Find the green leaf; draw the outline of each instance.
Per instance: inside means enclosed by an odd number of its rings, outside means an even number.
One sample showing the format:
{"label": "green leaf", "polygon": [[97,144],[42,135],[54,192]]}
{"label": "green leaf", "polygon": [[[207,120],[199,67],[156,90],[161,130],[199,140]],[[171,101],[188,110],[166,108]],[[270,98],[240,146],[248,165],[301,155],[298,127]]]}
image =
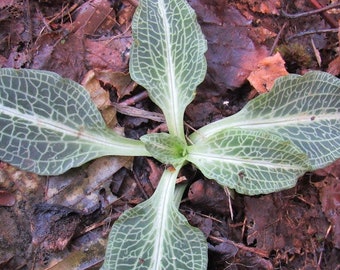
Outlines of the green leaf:
{"label": "green leaf", "polygon": [[278,136],[266,132],[243,129],[229,128],[216,133],[194,145],[188,147],[188,160],[195,164],[207,178],[214,179],[220,184],[236,190],[238,192],[244,194],[252,195],[269,193],[292,187],[296,184],[297,178],[310,168],[307,156],[297,147],[289,141]]}
{"label": "green leaf", "polygon": [[109,130],[86,90],[80,85],[70,80],[64,79],[55,73],[44,71],[28,70],[0,69],[0,159],[24,170],[31,171],[43,175],[60,174],[72,167],[78,166],[92,159],[106,155],[149,155],[144,146],[140,141],[133,140],[122,137]]}
{"label": "green leaf", "polygon": [[147,89],[151,99],[162,109],[166,119],[170,134],[178,136],[184,140],[183,117],[186,106],[193,100],[196,88],[199,83],[203,81],[206,73],[206,61],[204,57],[204,53],[207,49],[206,41],[197,22],[195,13],[185,0],[161,0],[155,1],[145,0],[141,0],[134,16],[132,25],[134,42],[131,50],[130,67],[131,78]]}
{"label": "green leaf", "polygon": [[207,266],[207,245],[203,233],[198,229],[191,226],[183,215],[177,210],[181,196],[176,196],[174,193],[176,179],[180,165],[174,172],[165,170],[156,191],[150,199],[123,213],[119,219],[115,222],[110,233],[105,260],[101,270],[109,270],[113,269],[126,270],[136,269],[159,270],[186,270],[205,270]]}
{"label": "green leaf", "polygon": [[166,133],[155,133],[153,134],[149,134],[145,135],[140,138],[145,144],[146,148],[153,157],[166,164],[176,165],[181,164],[185,161],[187,153],[186,147],[187,147],[186,143],[177,137]]}
{"label": "green leaf", "polygon": [[261,130],[276,134],[291,141],[307,154],[311,163],[313,170],[323,167],[333,162],[340,157],[340,80],[337,78],[327,73],[314,71],[308,73],[303,76],[291,75],[279,78],[270,92],[262,95],[249,102],[240,112],[230,117],[212,123],[200,129],[190,136],[190,140],[194,143],[198,142],[203,138],[209,137],[225,129],[236,127],[244,129]]}

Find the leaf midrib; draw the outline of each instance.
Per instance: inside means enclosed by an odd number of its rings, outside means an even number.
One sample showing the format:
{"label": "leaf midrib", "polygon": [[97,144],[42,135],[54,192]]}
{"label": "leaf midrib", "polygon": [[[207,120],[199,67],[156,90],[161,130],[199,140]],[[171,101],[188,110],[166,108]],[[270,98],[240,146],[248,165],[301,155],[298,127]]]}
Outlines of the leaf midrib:
{"label": "leaf midrib", "polygon": [[176,82],[175,78],[176,78],[173,60],[173,56],[171,50],[171,35],[170,26],[166,14],[166,10],[164,1],[158,1],[159,5],[160,15],[162,19],[165,37],[166,62],[167,64],[167,80],[169,88],[170,98],[168,103],[170,106],[170,112],[164,112],[165,114],[169,114],[172,119],[171,119],[171,123],[168,123],[169,127],[169,129],[173,129],[174,136],[175,135],[182,137],[180,125],[182,124],[178,122],[179,117],[178,106],[179,105],[178,98],[178,90],[176,87]]}
{"label": "leaf midrib", "polygon": [[[223,129],[230,128],[255,129],[263,129],[284,126],[297,125],[311,124],[311,122],[315,123],[323,121],[327,121],[340,120],[340,113],[338,114],[326,114],[314,116],[313,114],[307,115],[303,115],[296,117],[296,114],[294,117],[278,118],[271,118],[267,119],[261,118],[255,118],[248,121],[246,119],[239,123],[240,115],[236,114],[227,118],[214,122],[207,126],[206,126],[194,133],[195,138],[208,137]],[[315,116],[315,120],[310,119]],[[226,123],[222,123],[225,121]]]}
{"label": "leaf midrib", "polygon": [[216,155],[209,153],[189,153],[188,158],[188,160],[194,162],[194,160],[203,159],[206,161],[221,162],[228,163],[245,166],[245,164],[257,166],[267,167],[273,169],[298,170],[300,170],[305,167],[290,164],[282,163],[275,163],[268,161],[253,160],[247,159],[237,158],[234,156],[218,155],[217,153]]}
{"label": "leaf midrib", "polygon": [[[311,114],[309,115],[303,115],[296,117],[296,115],[293,117],[282,118],[260,119],[254,119],[258,121],[250,121],[249,123],[241,124],[237,125],[237,127],[244,128],[265,128],[271,126],[278,126],[290,124],[301,124],[314,122],[318,122],[326,120],[328,121],[333,120],[340,120],[340,114],[337,115],[333,114],[328,114],[318,115],[316,116]],[[310,118],[315,117],[314,121]]]}
{"label": "leaf midrib", "polygon": [[77,139],[82,139],[96,144],[100,144],[104,145],[108,147],[112,147],[112,140],[106,140],[105,137],[100,136],[96,136],[93,134],[87,132],[86,127],[79,126],[79,128],[77,129],[70,128],[70,127],[59,122],[54,121],[51,119],[37,117],[37,115],[33,115],[21,113],[17,110],[0,105],[0,112],[6,114],[12,118],[16,118],[23,119],[26,121],[31,123],[31,125],[50,130],[74,137]]}
{"label": "leaf midrib", "polygon": [[157,208],[156,214],[157,218],[154,223],[155,230],[157,234],[155,238],[153,255],[151,261],[154,261],[153,269],[156,270],[162,269],[162,259],[163,257],[165,232],[168,222],[167,222],[170,217],[171,208],[172,200],[174,196],[174,191],[173,191],[176,175],[177,177],[178,169],[174,172],[170,173],[172,172],[165,171],[163,176],[161,180],[158,186],[159,191],[158,195],[159,201]]}

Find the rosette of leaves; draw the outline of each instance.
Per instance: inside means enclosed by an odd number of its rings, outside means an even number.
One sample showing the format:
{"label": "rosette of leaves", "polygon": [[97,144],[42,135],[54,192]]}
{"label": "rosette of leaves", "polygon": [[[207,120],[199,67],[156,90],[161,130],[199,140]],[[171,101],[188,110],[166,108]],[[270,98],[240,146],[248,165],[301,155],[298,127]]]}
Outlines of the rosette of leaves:
{"label": "rosette of leaves", "polygon": [[324,167],[340,157],[340,80],[328,74],[321,72],[310,72],[303,76],[289,75],[278,79],[271,91],[252,100],[239,113],[201,128],[186,138],[184,132],[183,118],[186,107],[194,98],[197,85],[203,80],[206,73],[206,62],[204,56],[207,44],[198,24],[194,12],[185,0],[140,0],[132,24],[134,42],[131,50],[130,69],[131,77],[138,83],[146,88],[152,101],[162,109],[170,133],[148,134],[137,140],[125,138],[108,129],[85,89],[81,85],[48,71],[0,69],[0,159],[26,170],[45,175],[61,174],[69,169],[101,156],[112,155],[151,156],[166,164],[171,164],[173,169],[165,169],[154,195],[149,199],[124,213],[114,224],[109,237],[105,260],[102,269],[207,269],[207,246],[203,233],[190,225],[178,209],[184,187],[176,187],[176,179],[181,168],[186,162],[192,162],[207,178],[214,179],[220,184],[247,195],[265,194],[289,188],[295,185],[298,177],[309,171]]}

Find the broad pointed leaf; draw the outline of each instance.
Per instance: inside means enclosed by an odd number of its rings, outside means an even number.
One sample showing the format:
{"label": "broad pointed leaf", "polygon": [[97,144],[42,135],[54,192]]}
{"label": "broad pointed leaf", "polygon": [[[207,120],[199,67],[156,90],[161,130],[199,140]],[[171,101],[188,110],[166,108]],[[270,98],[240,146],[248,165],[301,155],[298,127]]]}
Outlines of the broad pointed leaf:
{"label": "broad pointed leaf", "polygon": [[250,195],[263,194],[269,193],[292,187],[296,184],[297,178],[307,171],[310,167],[307,156],[296,146],[287,140],[275,135],[266,132],[243,129],[229,128],[216,133],[194,145],[188,147],[188,160],[195,164],[207,178],[214,179],[220,184],[236,190],[237,192]]}
{"label": "broad pointed leaf", "polygon": [[177,137],[166,133],[155,133],[153,134],[148,134],[141,137],[141,139],[145,144],[146,148],[153,157],[166,164],[176,165],[181,164],[185,161],[187,152],[186,147],[187,147],[186,143]]}
{"label": "broad pointed leaf", "polygon": [[203,138],[209,137],[223,130],[234,127],[238,127],[244,129],[256,129],[274,133],[291,141],[307,154],[310,160],[313,170],[328,165],[340,157],[340,80],[326,72],[308,72],[305,76],[291,75],[279,78],[270,92],[262,95],[249,102],[240,112],[230,117],[215,122],[200,129],[190,137],[191,141],[198,142]]}
{"label": "broad pointed leaf", "polygon": [[106,155],[149,155],[144,146],[141,142],[122,137],[107,129],[105,123],[86,90],[80,85],[70,80],[61,78],[58,74],[46,71],[28,70],[0,69],[0,159],[24,170],[31,171],[43,175],[60,174],[72,167],[78,166],[92,159]]}
{"label": "broad pointed leaf", "polygon": [[204,53],[207,48],[206,41],[197,22],[195,13],[185,0],[160,0],[156,1],[146,0],[141,0],[134,16],[132,25],[134,42],[131,50],[130,71],[132,79],[147,89],[151,99],[160,107],[165,115],[170,134],[176,135],[184,140],[183,121],[183,116],[185,108],[193,99],[195,94],[196,86],[204,79],[206,71],[206,62],[204,57]]}
{"label": "broad pointed leaf", "polygon": [[137,269],[144,270],[205,270],[207,266],[207,246],[204,235],[200,230],[189,225],[188,221],[178,210],[178,202],[174,193],[175,184],[178,171],[178,167],[175,172],[165,170],[156,191],[150,199],[123,213],[119,219],[114,224],[110,233],[104,264],[100,270],[109,270],[114,269],[125,270]]}

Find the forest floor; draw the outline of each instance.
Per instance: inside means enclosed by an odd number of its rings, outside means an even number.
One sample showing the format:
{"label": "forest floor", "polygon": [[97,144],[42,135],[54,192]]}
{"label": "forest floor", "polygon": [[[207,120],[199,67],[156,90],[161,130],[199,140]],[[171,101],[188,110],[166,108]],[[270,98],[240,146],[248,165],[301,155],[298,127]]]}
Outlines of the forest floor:
{"label": "forest floor", "polygon": [[[0,161],[0,269],[98,269],[103,260],[107,236],[112,224],[122,212],[149,198],[154,192],[164,167],[153,159],[141,157],[134,158],[105,157],[71,170],[63,175],[44,177],[22,171]],[[149,130],[162,130],[163,124],[146,117],[152,112],[160,113],[159,109],[146,97],[144,89],[135,85],[128,76],[128,65],[131,42],[131,20],[138,1],[134,0],[38,0],[1,0],[0,5],[0,67],[27,68],[49,70],[83,84],[88,90],[109,126],[122,126],[127,137],[138,138]],[[254,1],[190,0],[189,4],[194,8],[208,42],[209,49],[207,53],[208,73],[204,82],[199,86],[195,100],[188,108],[185,117],[187,126],[196,129],[208,123],[236,113],[253,97],[269,90],[274,79],[288,72],[302,74],[309,70],[321,70],[340,76],[339,28],[340,8],[321,13],[293,18],[288,15],[317,10],[316,1],[309,0],[285,1],[274,0]],[[230,193],[191,167],[186,167],[183,172],[191,184],[183,199],[180,209],[190,223],[203,231],[209,244],[209,269],[331,269],[340,269],[340,160],[325,169],[305,174],[294,188],[272,194],[253,197]],[[131,110],[127,111],[118,106],[112,107],[113,102],[130,106]],[[319,0],[320,5],[324,6],[332,3]],[[264,79],[263,70],[269,75]]]}

